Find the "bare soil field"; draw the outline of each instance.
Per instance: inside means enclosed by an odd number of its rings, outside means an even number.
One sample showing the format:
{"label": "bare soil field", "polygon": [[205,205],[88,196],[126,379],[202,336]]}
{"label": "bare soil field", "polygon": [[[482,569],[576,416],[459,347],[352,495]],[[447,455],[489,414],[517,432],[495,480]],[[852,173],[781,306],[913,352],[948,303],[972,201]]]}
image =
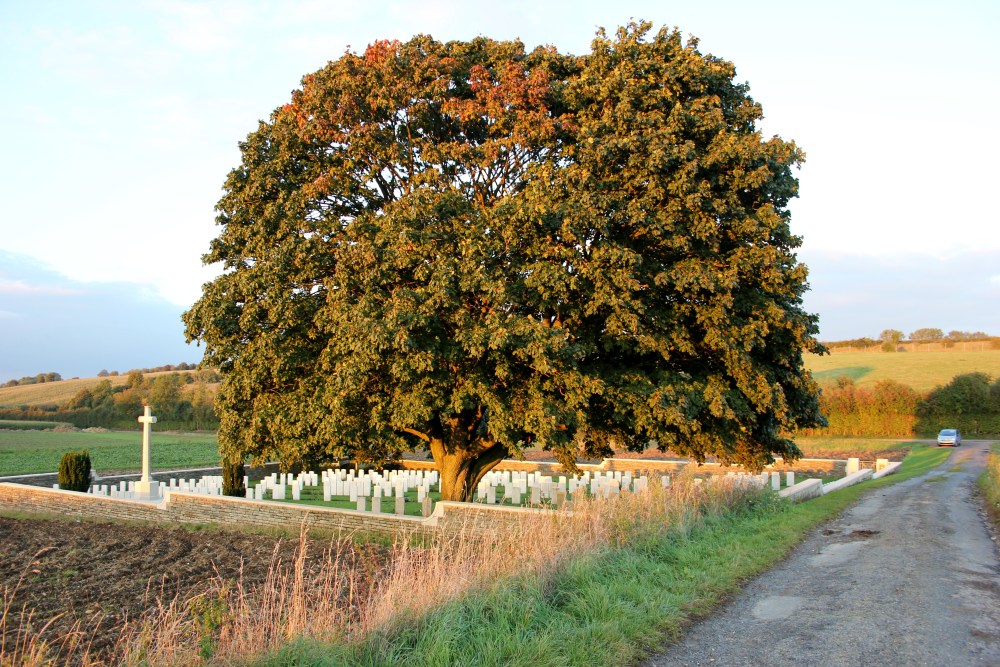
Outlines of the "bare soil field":
{"label": "bare soil field", "polygon": [[[293,566],[300,539],[209,529],[198,531],[182,528],[0,517],[0,592],[5,592],[7,645],[19,631],[40,632],[43,638],[55,641],[76,629],[92,639],[90,653],[106,657],[113,653],[125,620],[137,621],[176,600],[182,604],[209,589],[211,582],[220,578],[241,583],[245,591],[264,586],[273,567],[283,571]],[[317,538],[307,541],[306,575],[317,572],[336,550],[341,562],[352,562],[360,558],[370,561],[365,569],[375,578],[388,549],[373,545],[357,546],[350,542]],[[30,620],[20,616],[22,610],[31,610]]]}

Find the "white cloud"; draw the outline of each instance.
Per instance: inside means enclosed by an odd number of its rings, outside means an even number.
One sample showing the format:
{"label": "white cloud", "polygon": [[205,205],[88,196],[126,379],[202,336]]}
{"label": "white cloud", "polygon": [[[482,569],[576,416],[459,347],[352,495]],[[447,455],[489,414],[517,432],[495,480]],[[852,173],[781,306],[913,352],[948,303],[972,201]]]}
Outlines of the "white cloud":
{"label": "white cloud", "polygon": [[77,296],[84,293],[79,290],[70,288],[54,286],[35,285],[31,285],[21,280],[0,280],[0,295],[36,295],[59,296]]}

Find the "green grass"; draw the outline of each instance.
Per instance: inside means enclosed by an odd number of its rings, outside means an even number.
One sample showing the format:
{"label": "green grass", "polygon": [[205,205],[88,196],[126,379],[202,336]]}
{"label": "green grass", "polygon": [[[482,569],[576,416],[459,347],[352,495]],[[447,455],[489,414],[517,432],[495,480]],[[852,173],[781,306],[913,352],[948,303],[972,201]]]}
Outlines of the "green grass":
{"label": "green grass", "polygon": [[[348,496],[332,496],[329,502],[323,500],[323,491],[322,486],[316,487],[305,486],[301,493],[301,499],[297,501],[291,499],[291,489],[286,490],[287,499],[276,501],[294,504],[313,505],[333,509],[357,510],[357,501],[352,502]],[[422,516],[422,505],[417,500],[417,490],[413,488],[404,494],[404,514],[410,516]],[[395,497],[383,497],[381,501],[381,514],[395,514]],[[428,494],[434,504],[440,500],[440,492],[432,492]],[[366,510],[371,511],[371,497],[366,497]],[[266,492],[264,497],[270,500],[270,492]]]}
{"label": "green grass", "polygon": [[989,455],[985,469],[979,478],[978,483],[988,511],[996,526],[1000,529],[1000,444],[994,444]]}
{"label": "green grass", "polygon": [[843,375],[853,378],[858,385],[868,385],[884,379],[891,379],[907,385],[918,391],[927,391],[937,386],[946,384],[956,375],[973,372],[983,372],[995,377],[1000,375],[1000,350],[964,351],[949,350],[938,352],[898,352],[894,353],[866,352],[835,353],[823,356],[805,354],[805,365],[820,382],[831,382]]}
{"label": "green grass", "polygon": [[522,573],[443,607],[419,621],[406,623],[353,644],[329,644],[300,639],[255,662],[259,665],[460,665],[633,665],[665,642],[677,639],[692,619],[705,615],[739,589],[742,581],[767,569],[787,554],[810,529],[838,515],[864,492],[924,473],[943,463],[950,452],[919,445],[913,449],[896,475],[855,486],[795,506],[772,499],[742,512],[710,518],[688,533],[680,532],[597,553],[581,554],[569,562],[552,580]]}
{"label": "green grass", "polygon": [[8,420],[0,419],[0,429],[19,430],[42,430],[55,428],[61,424],[61,422],[27,421],[23,420]]}
{"label": "green grass", "polygon": [[[88,449],[94,469],[100,474],[112,471],[141,470],[141,431],[131,432],[88,433],[84,432],[0,431],[0,476],[20,474],[57,472],[61,457],[66,451]],[[158,433],[154,431],[151,441],[151,465],[156,469],[214,466],[219,464],[216,435],[209,433]]]}

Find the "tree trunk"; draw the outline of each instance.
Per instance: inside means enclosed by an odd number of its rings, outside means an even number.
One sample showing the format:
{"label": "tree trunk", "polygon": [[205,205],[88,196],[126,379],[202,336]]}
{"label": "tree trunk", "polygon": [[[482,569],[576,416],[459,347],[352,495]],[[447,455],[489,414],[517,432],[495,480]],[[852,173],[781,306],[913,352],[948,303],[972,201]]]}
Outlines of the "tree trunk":
{"label": "tree trunk", "polygon": [[506,447],[494,442],[470,442],[463,446],[451,446],[442,439],[432,439],[430,445],[433,457],[440,474],[441,500],[472,501],[477,484],[487,472],[498,464],[507,454]]}

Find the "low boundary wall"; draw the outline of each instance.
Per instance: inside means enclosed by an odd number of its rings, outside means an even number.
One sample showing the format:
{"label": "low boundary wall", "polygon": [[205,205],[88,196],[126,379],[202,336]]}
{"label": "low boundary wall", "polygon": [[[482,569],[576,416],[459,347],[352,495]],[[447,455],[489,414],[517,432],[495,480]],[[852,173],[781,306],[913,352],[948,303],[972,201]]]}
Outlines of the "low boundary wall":
{"label": "low boundary wall", "polygon": [[301,526],[332,531],[377,533],[390,536],[411,535],[459,534],[464,531],[480,534],[499,530],[514,529],[527,519],[540,514],[557,517],[556,513],[544,510],[439,501],[429,518],[406,516],[220,496],[207,496],[182,492],[169,492],[159,504],[97,496],[76,492],[12,483],[0,483],[0,509],[35,514],[55,514],[69,518],[144,521],[161,523],[208,524],[237,527],[255,526],[297,531]]}

